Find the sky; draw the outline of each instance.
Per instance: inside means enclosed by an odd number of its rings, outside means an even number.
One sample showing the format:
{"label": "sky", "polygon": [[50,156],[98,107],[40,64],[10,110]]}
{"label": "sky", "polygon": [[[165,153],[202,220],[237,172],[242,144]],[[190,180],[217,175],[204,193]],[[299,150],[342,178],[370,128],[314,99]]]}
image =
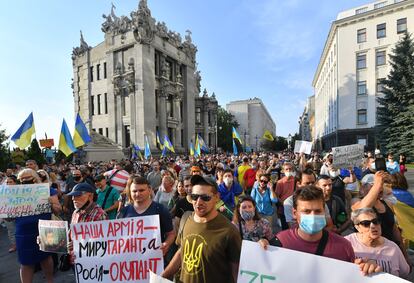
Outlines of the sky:
{"label": "sky", "polygon": [[[298,120],[304,109],[307,97],[313,94],[312,81],[332,22],[340,11],[366,4],[370,0],[322,0],[316,1],[298,0],[148,0],[148,5],[154,18],[158,21],[164,21],[169,29],[180,33],[183,39],[187,29],[192,30],[192,38],[198,49],[197,60],[202,79],[202,89],[206,88],[209,94],[215,93],[219,103],[223,107],[231,101],[256,97],[261,98],[276,124],[276,135],[285,137],[298,131]],[[1,56],[0,71],[0,129],[5,129],[8,136],[13,134],[33,110],[37,138],[53,137],[57,146],[63,117],[66,121],[73,134],[75,116],[71,80],[73,76],[71,53],[73,47],[79,46],[80,30],[89,46],[95,46],[104,40],[104,34],[101,30],[102,14],[110,14],[111,0],[30,0],[3,1],[0,11],[0,52]],[[116,16],[128,15],[137,8],[139,0],[113,0]]]}

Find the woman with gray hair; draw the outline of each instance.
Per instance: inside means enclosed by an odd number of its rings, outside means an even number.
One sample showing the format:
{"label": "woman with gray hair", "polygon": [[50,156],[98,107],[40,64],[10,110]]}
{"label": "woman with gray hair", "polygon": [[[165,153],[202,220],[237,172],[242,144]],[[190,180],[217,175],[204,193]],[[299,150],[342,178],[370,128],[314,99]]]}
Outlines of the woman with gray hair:
{"label": "woman with gray hair", "polygon": [[400,277],[406,277],[410,272],[410,267],[404,257],[399,247],[393,242],[381,236],[381,223],[374,210],[367,207],[354,210],[351,215],[354,226],[358,232],[349,235],[345,237],[351,244],[354,250],[355,256],[358,258],[367,258],[376,261],[377,264],[382,267],[383,271]]}

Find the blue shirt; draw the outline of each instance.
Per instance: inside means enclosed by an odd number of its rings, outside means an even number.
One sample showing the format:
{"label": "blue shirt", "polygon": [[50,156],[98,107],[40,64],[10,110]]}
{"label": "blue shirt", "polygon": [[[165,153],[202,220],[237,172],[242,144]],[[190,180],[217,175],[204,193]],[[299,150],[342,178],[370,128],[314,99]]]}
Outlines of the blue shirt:
{"label": "blue shirt", "polygon": [[394,174],[400,172],[400,168],[398,162],[394,161],[392,163],[388,161],[387,160],[386,165],[387,170],[390,174]]}
{"label": "blue shirt", "polygon": [[273,215],[274,211],[273,203],[277,203],[277,198],[273,198],[272,199],[270,190],[267,186],[266,190],[263,195],[259,192],[258,187],[259,186],[254,186],[251,192],[251,197],[255,200],[257,209],[258,209],[258,212],[264,215],[269,216]]}
{"label": "blue shirt", "polygon": [[227,207],[231,209],[234,209],[235,205],[235,196],[236,196],[240,195],[243,191],[241,187],[238,183],[233,181],[231,188],[229,189],[225,186],[224,182],[219,185],[218,188],[218,192],[220,193],[220,197]]}

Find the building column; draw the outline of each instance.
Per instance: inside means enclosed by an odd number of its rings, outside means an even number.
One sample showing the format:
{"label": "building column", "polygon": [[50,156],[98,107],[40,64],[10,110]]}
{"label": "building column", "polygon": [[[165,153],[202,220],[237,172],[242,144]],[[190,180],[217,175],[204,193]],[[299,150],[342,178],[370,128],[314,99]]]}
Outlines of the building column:
{"label": "building column", "polygon": [[178,124],[175,130],[175,137],[174,146],[181,149],[181,138],[182,140],[181,133],[181,127],[182,119],[180,111],[180,106],[181,98],[177,96],[175,96],[174,99],[174,117],[178,122]]}
{"label": "building column", "polygon": [[167,132],[167,126],[166,107],[166,94],[162,89],[159,93],[159,110],[158,114],[159,124],[159,130],[160,138],[163,139]]}
{"label": "building column", "polygon": [[116,111],[116,117],[117,115],[116,122],[116,143],[117,143],[123,146],[123,139],[122,112],[122,99],[120,94],[116,95],[116,107],[115,105]]}
{"label": "building column", "polygon": [[[203,114],[203,130],[204,140],[207,144],[208,142],[209,127],[208,120],[208,111],[209,111],[207,106],[206,105]],[[210,146],[209,144],[208,146]]]}

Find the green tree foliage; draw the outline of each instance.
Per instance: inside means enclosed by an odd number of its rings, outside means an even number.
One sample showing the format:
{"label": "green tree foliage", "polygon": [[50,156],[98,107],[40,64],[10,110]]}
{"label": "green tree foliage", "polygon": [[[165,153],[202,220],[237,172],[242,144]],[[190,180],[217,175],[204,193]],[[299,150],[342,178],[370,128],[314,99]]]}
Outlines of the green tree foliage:
{"label": "green tree foliage", "polygon": [[407,32],[402,39],[397,43],[389,56],[389,62],[391,66],[391,70],[387,78],[382,81],[383,87],[382,95],[377,98],[379,105],[377,112],[377,137],[382,149],[397,154],[403,153],[412,159],[414,156],[414,66],[414,44],[410,35]]}
{"label": "green tree foliage", "polygon": [[39,146],[37,139],[33,139],[30,146],[29,147],[27,153],[27,159],[32,159],[36,161],[39,165],[39,168],[41,164],[45,164],[46,162],[45,158]]}
{"label": "green tree foliage", "polygon": [[237,128],[239,125],[234,116],[226,111],[226,110],[220,107],[218,108],[217,119],[218,141],[218,147],[222,148],[224,151],[228,151],[232,152],[233,150],[232,139],[232,127],[233,127]]}
{"label": "green tree foliage", "polygon": [[277,136],[273,141],[265,140],[267,139],[262,139],[260,143],[261,149],[264,151],[274,151],[278,152],[287,149],[288,146],[287,139],[281,136]]}
{"label": "green tree foliage", "polygon": [[6,134],[4,129],[0,129],[0,171],[4,171],[7,167],[7,166],[10,161],[10,157],[9,144],[7,141],[8,137]]}

